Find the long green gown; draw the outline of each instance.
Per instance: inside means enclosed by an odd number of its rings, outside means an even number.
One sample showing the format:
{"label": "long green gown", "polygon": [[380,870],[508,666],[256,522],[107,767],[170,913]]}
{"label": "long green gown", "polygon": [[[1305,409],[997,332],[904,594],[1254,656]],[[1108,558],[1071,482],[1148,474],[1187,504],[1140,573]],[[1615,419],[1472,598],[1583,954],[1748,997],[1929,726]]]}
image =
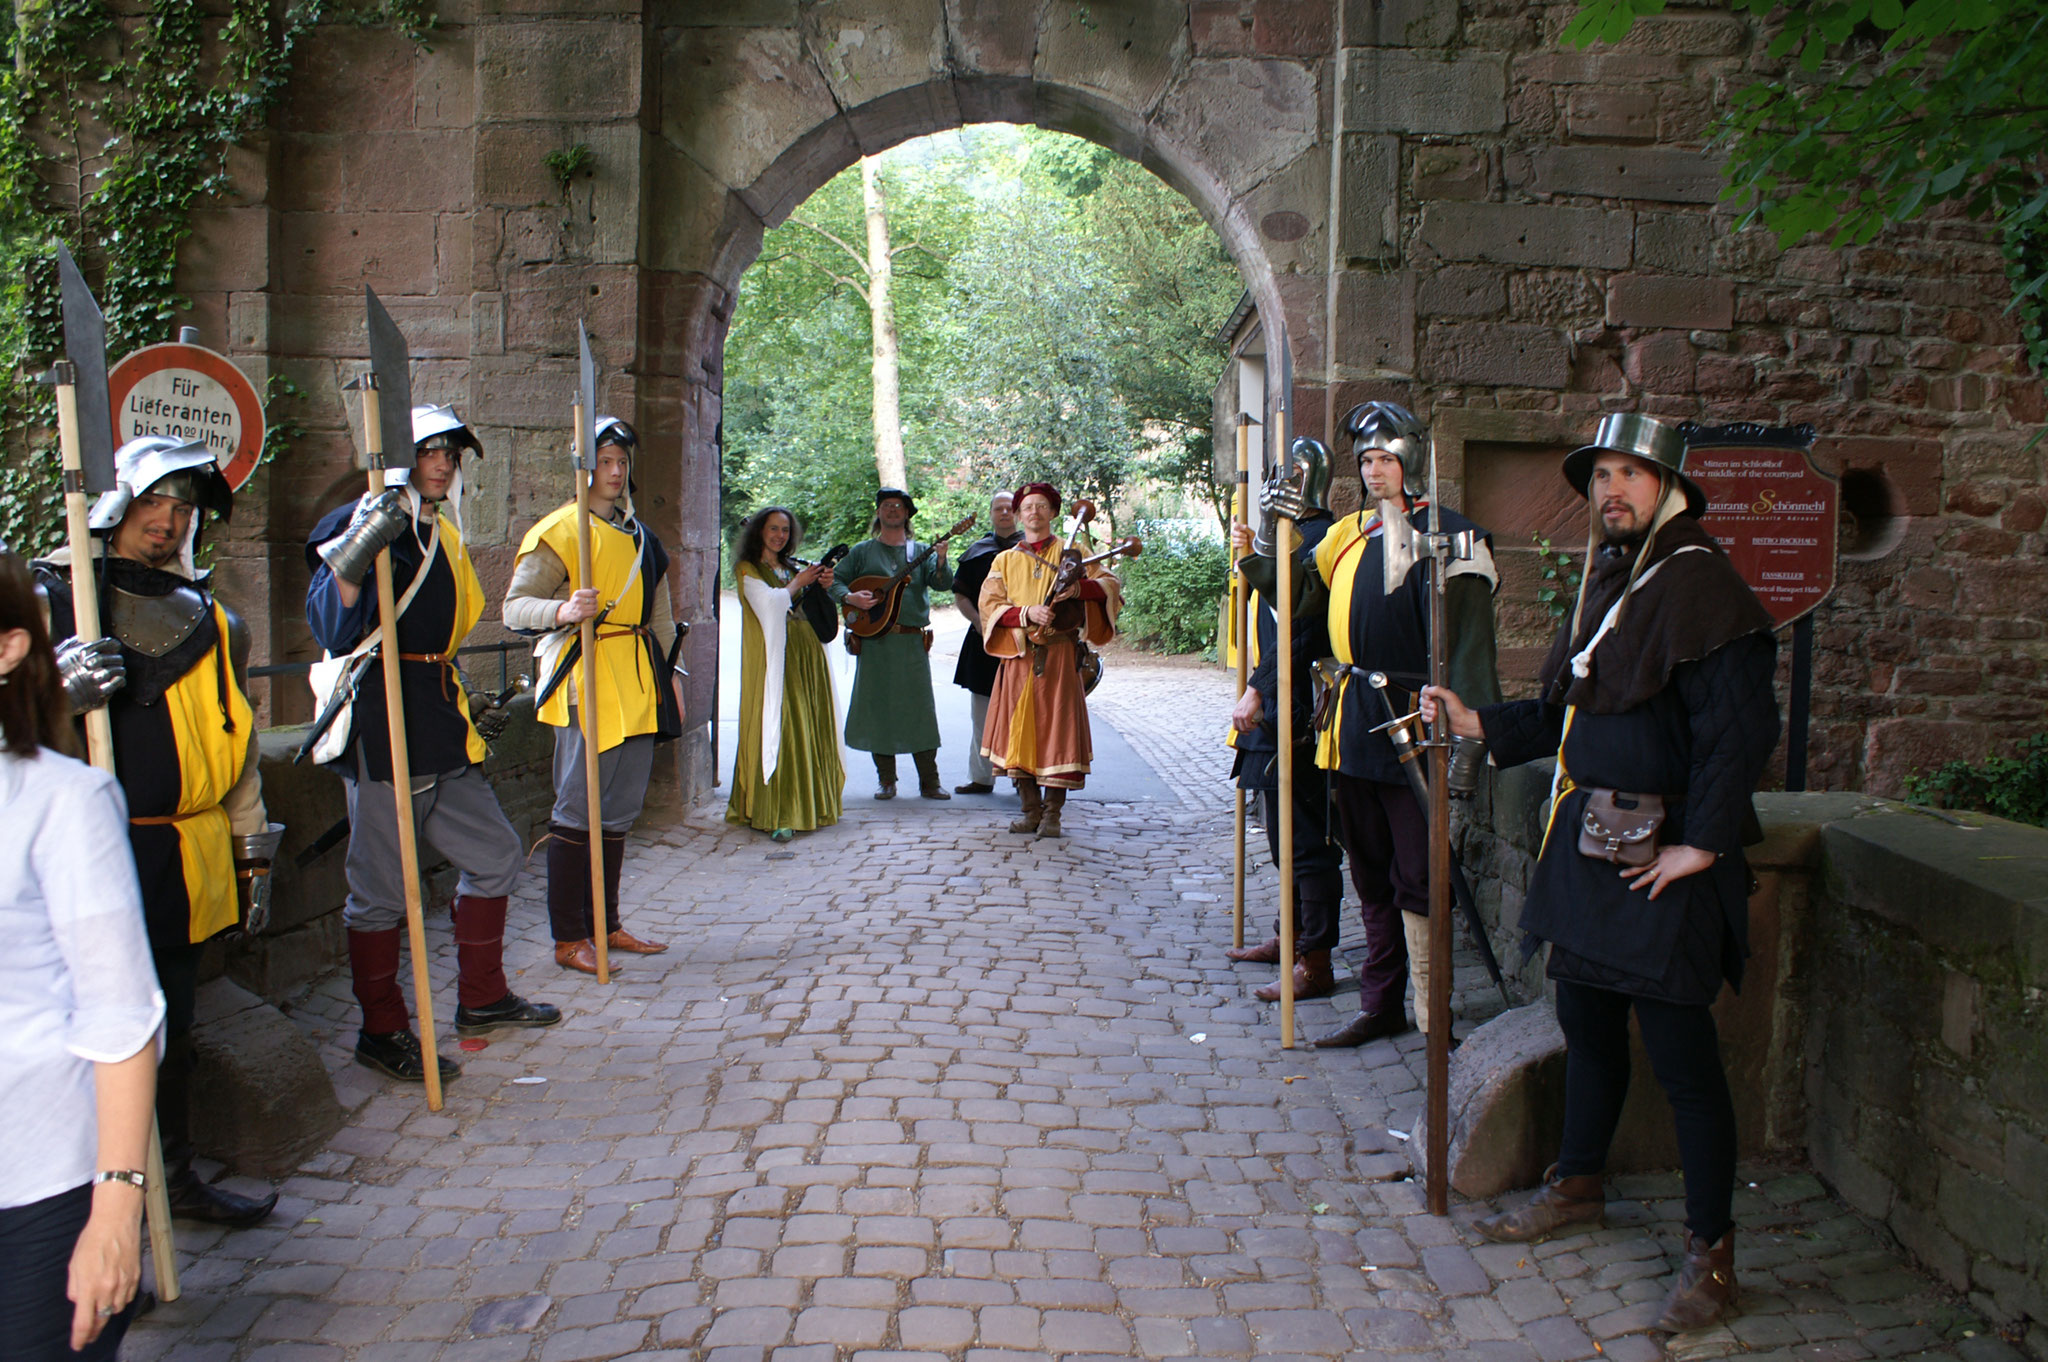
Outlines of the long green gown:
{"label": "long green gown", "polygon": [[[822,645],[802,615],[786,616],[780,723],[780,747],[773,776],[762,786],[763,701],[769,661],[767,637],[758,615],[746,599],[747,584],[743,579],[739,607],[742,611],[742,696],[738,745],[726,821],[768,832],[781,828],[803,831],[831,825],[840,818],[845,775],[841,761],[828,665]],[[748,563],[740,566],[739,574],[780,589],[793,575],[789,570]]]}

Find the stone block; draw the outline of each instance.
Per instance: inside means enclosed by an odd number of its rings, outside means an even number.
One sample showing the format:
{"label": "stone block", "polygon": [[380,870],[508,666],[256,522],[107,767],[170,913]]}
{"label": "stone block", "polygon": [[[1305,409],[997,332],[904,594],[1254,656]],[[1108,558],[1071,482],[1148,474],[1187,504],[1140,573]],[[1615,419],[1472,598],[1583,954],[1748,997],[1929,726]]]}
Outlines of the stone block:
{"label": "stone block", "polygon": [[[363,299],[359,295],[276,296],[268,344],[278,353],[367,359]],[[413,359],[458,357],[467,353],[469,331],[466,294],[454,298],[379,296],[407,339]],[[259,343],[241,339],[237,327],[237,349],[260,349]]]}
{"label": "stone block", "polygon": [[1713,235],[1710,218],[1698,213],[1645,213],[1637,213],[1634,258],[1634,265],[1672,274],[1704,275],[1711,271],[1713,260]]}
{"label": "stone block", "polygon": [[1693,391],[1696,350],[1683,333],[1661,332],[1633,341],[1624,348],[1624,370],[1630,381],[1645,391],[1662,396],[1687,394]]}
{"label": "stone block", "polygon": [[[1262,180],[1232,208],[1256,224],[1268,266],[1276,273],[1318,272],[1327,267],[1329,216],[1319,209],[1330,202],[1329,179],[1331,158],[1323,148],[1312,146],[1287,166]],[[1341,223],[1352,205],[1348,195],[1339,210]]]}
{"label": "stone block", "polygon": [[793,27],[798,20],[799,0],[658,0],[648,6],[655,27]]}
{"label": "stone block", "polygon": [[1498,270],[1476,267],[1444,267],[1427,272],[1422,278],[1418,289],[1417,311],[1426,316],[1449,316],[1472,317],[1497,315],[1506,305],[1506,289],[1502,273]]}
{"label": "stone block", "polygon": [[1334,48],[1333,11],[1327,0],[1262,0],[1253,10],[1253,49],[1260,54],[1287,57],[1320,57],[1330,53]]}
{"label": "stone block", "polygon": [[1034,76],[1040,83],[1064,86],[1105,97],[1112,106],[1145,115],[1150,113],[1187,57],[1190,39],[1186,10],[1180,5],[1145,3],[1087,9],[1059,4],[1042,8]]}
{"label": "stone block", "polygon": [[1416,199],[1484,200],[1491,189],[1491,156],[1485,148],[1465,145],[1430,144],[1417,147],[1413,160],[1412,186]]}
{"label": "stone block", "polygon": [[414,103],[412,125],[418,128],[468,128],[477,122],[475,90],[476,61],[474,39],[467,29],[442,29],[436,32],[431,51],[413,53],[413,83]]}
{"label": "stone block", "polygon": [[1688,330],[1728,330],[1734,323],[1734,293],[1732,281],[1668,275],[1619,274],[1609,278],[1606,311],[1607,323],[1616,326],[1638,326]]}
{"label": "stone block", "polygon": [[842,107],[851,110],[910,87],[931,84],[944,75],[943,56],[947,48],[943,0],[891,0],[890,4],[864,6],[858,21],[828,5],[809,9],[801,25],[802,37]]}
{"label": "stone block", "polygon": [[1646,90],[1587,88],[1570,91],[1566,104],[1567,125],[1571,136],[1580,139],[1607,141],[1655,141],[1657,136],[1657,95]]}
{"label": "stone block", "polygon": [[945,0],[946,27],[958,74],[1027,77],[1032,73],[1037,49],[1038,31],[1036,7],[1023,5],[991,5],[975,0]]}
{"label": "stone block", "polygon": [[[1828,891],[1836,901],[1909,930],[1934,948],[1970,956],[2010,953],[2014,946],[2021,903],[2048,898],[2048,831],[1983,816],[1982,825],[1968,832],[1892,805],[1829,827],[1826,834]],[[1950,730],[1950,741],[1937,760],[1968,756],[1983,748],[1959,741],[1964,725],[1929,725]]]}
{"label": "stone block", "polygon": [[582,122],[635,117],[641,108],[641,31],[639,23],[604,19],[581,22],[530,19],[515,23],[494,23],[478,26],[475,101],[477,121],[574,118]]}
{"label": "stone block", "polygon": [[[1481,1199],[1540,1184],[1544,1170],[1555,1160],[1564,1117],[1565,1040],[1550,1002],[1542,1001],[1500,1013],[1468,1034],[1451,1059],[1449,1183],[1463,1197]],[[1428,1145],[1426,1119],[1418,1124],[1408,1148],[1421,1169]]]}
{"label": "stone block", "polygon": [[1342,142],[1341,172],[1343,180],[1337,200],[1339,257],[1344,261],[1375,261],[1399,255],[1399,173],[1400,151],[1399,138],[1346,133]]}
{"label": "stone block", "polygon": [[1316,143],[1316,80],[1310,69],[1298,63],[1265,59],[1233,58],[1195,61],[1162,101],[1154,122],[1167,135],[1180,142],[1210,174],[1231,186],[1248,186],[1296,160]]}
{"label": "stone block", "polygon": [[1416,244],[1445,259],[1490,261],[1505,264],[1567,266],[1617,269],[1627,265],[1632,246],[1633,227],[1629,213],[1590,208],[1527,204],[1434,202],[1423,208]]}
{"label": "stone block", "polygon": [[1347,47],[1440,47],[1450,42],[1458,32],[1459,8],[1455,0],[1343,0],[1343,41]]}
{"label": "stone block", "polygon": [[192,1138],[197,1150],[245,1175],[278,1179],[294,1171],[305,1157],[330,1139],[346,1119],[317,1048],[283,1013],[224,978],[201,986],[193,1038],[196,1062],[191,1080]]}
{"label": "stone block", "polygon": [[1510,158],[1509,187],[1541,194],[1709,204],[1719,200],[1723,184],[1721,177],[1724,158],[1701,151],[1666,148],[1588,147],[1547,147],[1522,158]]}
{"label": "stone block", "polygon": [[348,139],[343,160],[343,180],[339,200],[330,197],[308,206],[313,210],[343,209],[358,211],[429,211],[464,212],[472,205],[473,137],[465,130],[368,134]]}
{"label": "stone block", "polygon": [[1412,270],[1392,274],[1364,271],[1348,271],[1338,276],[1335,325],[1334,369],[1341,373],[1356,371],[1413,371],[1415,356],[1415,308],[1416,280]]}
{"label": "stone block", "polygon": [[1940,512],[1942,477],[1941,446],[1937,441],[1895,437],[1830,437],[1823,435],[1815,444],[1815,461],[1828,471],[1879,470],[1896,493],[1896,504],[1900,515],[1933,516]]}
{"label": "stone block", "polygon": [[967,120],[958,103],[953,83],[934,79],[900,88],[847,111],[845,124],[864,154],[875,154],[913,138],[933,132],[960,127]]}
{"label": "stone block", "polygon": [[311,49],[293,63],[289,98],[279,116],[280,125],[288,130],[333,133],[404,130],[412,127],[415,102],[414,45],[391,26],[330,25],[319,28],[308,45]]}
{"label": "stone block", "polygon": [[176,286],[184,293],[265,289],[269,275],[269,209],[257,208],[195,209],[191,214],[192,235],[178,248]]}
{"label": "stone block", "polygon": [[290,294],[358,293],[366,284],[383,296],[435,293],[436,219],[432,213],[371,212],[367,213],[331,212],[278,214],[278,249],[275,273],[281,291]]}
{"label": "stone block", "polygon": [[[831,91],[792,30],[765,28],[682,28],[664,32],[660,57],[663,94],[660,131],[670,144],[693,159],[716,181],[748,194],[755,211],[774,223],[838,170],[858,159],[857,145],[844,127]],[[774,179],[757,185],[791,146],[787,129],[817,129],[829,124],[838,129],[840,139],[829,147],[807,137],[804,164],[782,167]]]}
{"label": "stone block", "polygon": [[1547,327],[1490,323],[1431,323],[1425,340],[1421,368],[1431,381],[1507,387],[1565,388],[1569,380],[1569,365],[1563,336]]}
{"label": "stone block", "polygon": [[1468,53],[1449,61],[1396,49],[1346,49],[1342,90],[1345,130],[1406,134],[1461,134],[1499,132],[1506,124],[1506,58],[1500,54]]}

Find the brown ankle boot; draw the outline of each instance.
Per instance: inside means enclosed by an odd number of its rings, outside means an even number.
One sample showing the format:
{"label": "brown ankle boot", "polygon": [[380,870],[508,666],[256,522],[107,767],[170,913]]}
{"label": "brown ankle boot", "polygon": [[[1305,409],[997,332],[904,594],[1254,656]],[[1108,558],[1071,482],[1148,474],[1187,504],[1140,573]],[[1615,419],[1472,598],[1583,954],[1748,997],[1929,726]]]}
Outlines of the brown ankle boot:
{"label": "brown ankle boot", "polygon": [[1040,827],[1043,809],[1040,787],[1035,780],[1019,777],[1014,783],[1022,805],[1022,816],[1009,825],[1009,830],[1014,833],[1036,834]]}
{"label": "brown ankle boot", "polygon": [[1474,1222],[1474,1229],[1485,1238],[1499,1242],[1538,1242],[1565,1227],[1579,1225],[1598,1228],[1604,1221],[1605,1201],[1601,1175],[1558,1176],[1555,1164],[1544,1174],[1544,1183],[1525,1206]]}
{"label": "brown ankle boot", "polygon": [[1730,1311],[1737,1301],[1737,1285],[1733,1262],[1733,1230],[1714,1243],[1687,1233],[1684,1260],[1656,1327],[1676,1334],[1704,1329]]}
{"label": "brown ankle boot", "polygon": [[[1299,1001],[1330,996],[1337,989],[1330,963],[1330,951],[1310,951],[1299,955],[1294,968],[1294,999]],[[1278,1001],[1281,995],[1279,981],[1275,981],[1255,991],[1255,996],[1262,1001]]]}
{"label": "brown ankle boot", "polygon": [[1226,958],[1234,962],[1249,963],[1276,964],[1279,959],[1280,942],[1276,935],[1255,946],[1226,949]]}
{"label": "brown ankle boot", "polygon": [[1061,820],[1066,792],[1064,788],[1050,787],[1044,790],[1041,813],[1037,835],[1042,838],[1053,838],[1062,836]]}

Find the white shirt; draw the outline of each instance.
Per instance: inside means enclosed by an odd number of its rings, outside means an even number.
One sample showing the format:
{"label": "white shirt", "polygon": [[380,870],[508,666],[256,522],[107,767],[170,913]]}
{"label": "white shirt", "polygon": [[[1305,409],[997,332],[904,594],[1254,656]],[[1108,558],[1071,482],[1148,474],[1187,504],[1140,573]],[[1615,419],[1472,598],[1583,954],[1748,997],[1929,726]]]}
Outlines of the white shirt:
{"label": "white shirt", "polygon": [[88,1183],[96,1171],[97,1135],[93,1064],[129,1059],[153,1041],[164,1018],[165,1002],[154,974],[128,836],[125,800],[111,775],[46,749],[28,759],[0,749],[0,828],[9,849],[0,857],[0,1093],[0,1208],[28,1205]]}

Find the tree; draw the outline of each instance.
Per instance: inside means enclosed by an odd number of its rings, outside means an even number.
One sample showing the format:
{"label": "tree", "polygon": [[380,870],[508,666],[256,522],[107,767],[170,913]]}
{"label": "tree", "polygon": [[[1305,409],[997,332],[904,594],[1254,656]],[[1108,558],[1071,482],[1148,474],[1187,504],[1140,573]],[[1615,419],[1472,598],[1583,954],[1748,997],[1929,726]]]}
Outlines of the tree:
{"label": "tree", "polygon": [[[1888,224],[1908,222],[1945,203],[1994,222],[2001,233],[2017,312],[2036,372],[2048,372],[2043,304],[2048,271],[2048,0],[1846,0],[1793,4],[1762,0],[1732,0],[1733,8],[1766,18],[1770,58],[1788,61],[1783,80],[1762,80],[1735,91],[1718,127],[1717,141],[1729,149],[1726,197],[1745,205],[1747,222],[1762,221],[1785,246],[1810,235],[1823,235],[1836,247],[1867,242]],[[1622,40],[1639,16],[1661,13],[1665,0],[1583,0],[1561,40],[1581,46]]]}

